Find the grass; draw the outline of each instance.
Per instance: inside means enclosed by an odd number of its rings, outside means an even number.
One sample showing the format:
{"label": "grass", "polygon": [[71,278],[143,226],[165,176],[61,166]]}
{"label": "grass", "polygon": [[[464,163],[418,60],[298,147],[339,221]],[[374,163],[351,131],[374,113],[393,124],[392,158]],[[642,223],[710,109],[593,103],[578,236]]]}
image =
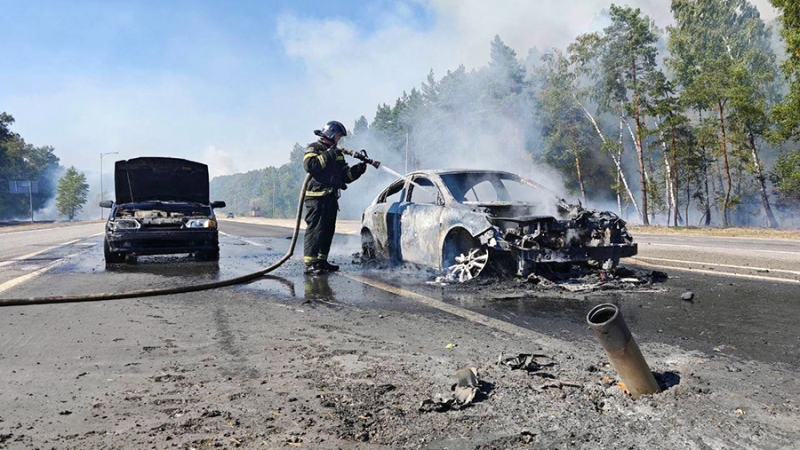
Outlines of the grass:
{"label": "grass", "polygon": [[741,227],[718,228],[712,227],[668,227],[659,225],[647,226],[636,226],[628,225],[627,229],[634,237],[638,234],[653,234],[678,235],[728,237],[758,238],[773,239],[800,240],[800,230],[796,229],[776,229],[752,227],[747,228]]}

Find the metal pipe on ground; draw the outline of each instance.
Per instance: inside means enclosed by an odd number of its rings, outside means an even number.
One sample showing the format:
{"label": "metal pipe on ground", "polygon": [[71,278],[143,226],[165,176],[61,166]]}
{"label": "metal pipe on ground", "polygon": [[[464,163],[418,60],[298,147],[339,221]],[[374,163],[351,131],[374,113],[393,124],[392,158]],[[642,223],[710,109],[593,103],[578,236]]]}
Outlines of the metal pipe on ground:
{"label": "metal pipe on ground", "polygon": [[587,316],[587,322],[609,357],[612,365],[619,375],[634,399],[642,395],[660,393],[660,388],[629,329],[626,324],[619,309],[614,304],[600,304],[592,309]]}

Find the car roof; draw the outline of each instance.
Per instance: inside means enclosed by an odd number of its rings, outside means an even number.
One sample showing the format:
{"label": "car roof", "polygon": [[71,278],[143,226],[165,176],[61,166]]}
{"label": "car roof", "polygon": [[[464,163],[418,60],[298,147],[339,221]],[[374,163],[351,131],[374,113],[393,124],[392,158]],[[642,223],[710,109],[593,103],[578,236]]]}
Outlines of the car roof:
{"label": "car roof", "polygon": [[439,175],[462,174],[468,174],[472,173],[481,174],[497,174],[518,176],[510,172],[496,170],[478,169],[431,169],[427,170],[421,170],[409,173],[408,175]]}

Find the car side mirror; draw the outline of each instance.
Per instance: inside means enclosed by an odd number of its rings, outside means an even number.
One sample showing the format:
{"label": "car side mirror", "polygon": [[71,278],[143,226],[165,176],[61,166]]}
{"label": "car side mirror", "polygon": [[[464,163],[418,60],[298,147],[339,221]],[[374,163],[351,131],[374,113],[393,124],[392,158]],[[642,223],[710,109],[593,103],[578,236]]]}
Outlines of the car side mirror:
{"label": "car side mirror", "polygon": [[226,203],[223,201],[216,201],[211,203],[211,208],[224,208],[226,207]]}
{"label": "car side mirror", "polygon": [[110,200],[100,201],[99,206],[102,208],[112,208],[114,203],[114,202]]}

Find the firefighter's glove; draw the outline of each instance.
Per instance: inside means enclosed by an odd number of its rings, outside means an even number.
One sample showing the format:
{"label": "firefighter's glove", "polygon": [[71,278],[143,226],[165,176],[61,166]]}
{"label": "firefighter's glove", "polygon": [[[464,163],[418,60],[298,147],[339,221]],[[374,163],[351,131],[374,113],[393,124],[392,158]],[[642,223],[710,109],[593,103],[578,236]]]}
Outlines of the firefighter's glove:
{"label": "firefighter's glove", "polygon": [[366,172],[367,167],[367,163],[366,162],[362,162],[355,165],[350,168],[351,175],[354,177],[358,177],[362,175]]}

